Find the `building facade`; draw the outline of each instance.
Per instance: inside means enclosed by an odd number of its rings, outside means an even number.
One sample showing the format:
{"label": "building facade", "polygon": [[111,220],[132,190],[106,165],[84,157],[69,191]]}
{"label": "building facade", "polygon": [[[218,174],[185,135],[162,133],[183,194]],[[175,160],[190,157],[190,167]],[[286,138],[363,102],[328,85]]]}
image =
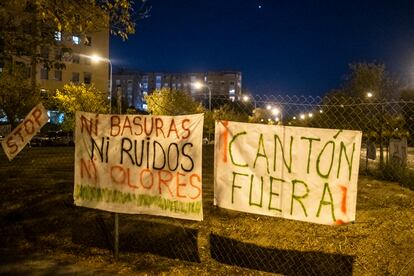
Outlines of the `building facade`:
{"label": "building facade", "polygon": [[[64,63],[65,69],[53,69],[49,70],[40,65],[37,66],[36,79],[42,90],[51,92],[57,89],[62,88],[64,84],[71,82],[77,84],[84,83],[88,85],[93,83],[99,91],[108,92],[109,82],[109,31],[101,31],[83,37],[55,32],[55,38],[58,42],[72,49],[70,53],[63,53],[57,48],[44,48],[40,50],[43,58],[55,59]],[[100,57],[100,61],[94,61],[92,56]]]}
{"label": "building facade", "polygon": [[[144,96],[150,94],[155,90],[165,88],[173,89],[183,91],[196,100],[201,101],[208,100],[211,92],[211,99],[219,98],[226,98],[233,101],[241,99],[242,87],[242,72],[232,71],[203,72],[201,73],[175,73],[145,72],[121,70],[113,75],[113,88],[112,95],[121,94],[125,103],[130,107],[141,110],[146,110],[147,108]],[[196,83],[202,84],[197,88]]]}

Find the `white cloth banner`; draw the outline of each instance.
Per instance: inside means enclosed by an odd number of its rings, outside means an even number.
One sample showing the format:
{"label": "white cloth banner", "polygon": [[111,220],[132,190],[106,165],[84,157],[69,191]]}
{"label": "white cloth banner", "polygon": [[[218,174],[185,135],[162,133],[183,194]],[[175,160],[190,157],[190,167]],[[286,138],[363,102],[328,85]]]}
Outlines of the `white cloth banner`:
{"label": "white cloth banner", "polygon": [[74,199],[75,205],[122,213],[134,213],[166,216],[194,220],[202,220],[202,146],[203,114],[179,116],[119,115],[105,115],[81,112],[76,112],[75,173]]}
{"label": "white cloth banner", "polygon": [[342,224],[355,220],[357,189],[357,183],[362,133],[357,131],[277,126],[224,121],[217,121],[215,131],[215,164],[214,203],[220,207],[246,212],[323,224]]}

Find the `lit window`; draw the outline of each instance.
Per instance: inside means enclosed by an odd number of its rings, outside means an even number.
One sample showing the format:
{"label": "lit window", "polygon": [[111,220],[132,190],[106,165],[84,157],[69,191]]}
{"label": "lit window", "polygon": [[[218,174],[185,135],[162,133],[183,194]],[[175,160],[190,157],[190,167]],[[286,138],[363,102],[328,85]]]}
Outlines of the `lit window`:
{"label": "lit window", "polygon": [[79,72],[73,72],[72,75],[72,79],[70,80],[74,83],[79,83],[79,76],[80,76]]}
{"label": "lit window", "polygon": [[84,72],[84,83],[87,84],[91,84],[92,80],[92,73],[88,72]]}
{"label": "lit window", "polygon": [[55,80],[60,81],[62,81],[62,71],[60,70],[55,70]]}
{"label": "lit window", "polygon": [[229,94],[235,94],[235,89],[229,89]]}
{"label": "lit window", "polygon": [[62,36],[61,32],[57,31],[56,31],[54,35],[55,40],[57,41],[61,41],[62,40]]}
{"label": "lit window", "polygon": [[43,80],[48,80],[48,74],[49,72],[47,68],[41,68],[40,74],[40,78]]}
{"label": "lit window", "polygon": [[76,45],[79,45],[80,43],[80,37],[78,36],[72,36],[72,43]]}
{"label": "lit window", "polygon": [[235,101],[235,97],[234,96],[230,96],[229,98],[233,103]]}

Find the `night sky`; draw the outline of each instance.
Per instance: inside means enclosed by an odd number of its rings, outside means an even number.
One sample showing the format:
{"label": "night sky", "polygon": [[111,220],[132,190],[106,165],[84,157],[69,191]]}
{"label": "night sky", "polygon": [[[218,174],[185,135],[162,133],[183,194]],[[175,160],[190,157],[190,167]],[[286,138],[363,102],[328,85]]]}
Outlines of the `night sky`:
{"label": "night sky", "polygon": [[129,41],[123,42],[117,38],[111,38],[110,57],[115,67],[120,67],[145,71],[174,72],[199,72],[219,70],[234,70],[241,71],[243,75],[243,87],[256,94],[322,95],[331,89],[339,86],[347,73],[349,63],[364,61],[370,62],[376,61],[385,63],[388,70],[406,84],[414,84],[414,1],[325,1],[227,0],[148,0],[148,4],[152,6],[151,17],[137,22],[136,34],[130,36]]}

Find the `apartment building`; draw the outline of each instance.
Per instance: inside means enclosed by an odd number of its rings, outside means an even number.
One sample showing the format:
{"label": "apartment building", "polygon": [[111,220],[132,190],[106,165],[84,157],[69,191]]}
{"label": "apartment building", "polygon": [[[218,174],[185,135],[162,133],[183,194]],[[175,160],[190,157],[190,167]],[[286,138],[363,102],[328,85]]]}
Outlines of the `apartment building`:
{"label": "apartment building", "polygon": [[[124,101],[129,107],[133,107],[137,109],[144,110],[147,108],[144,96],[151,93],[156,89],[167,88],[183,91],[196,100],[203,101],[207,100],[210,93],[213,100],[218,97],[223,98],[227,98],[232,101],[241,99],[242,83],[242,76],[241,72],[233,71],[223,71],[191,73],[172,73],[148,72],[121,70],[113,75],[113,95],[118,92],[121,92]],[[201,84],[201,87],[196,87],[195,83]]]}
{"label": "apartment building", "polygon": [[[53,91],[70,82],[77,83],[94,84],[100,92],[108,92],[109,80],[109,31],[103,31],[90,34],[84,37],[56,32],[55,37],[56,40],[71,49],[71,53],[62,53],[59,49],[41,48],[41,55],[46,58],[54,59],[62,61],[65,65],[65,69],[61,70],[57,69],[48,70],[41,65],[38,64],[36,78],[37,82],[43,91]],[[93,61],[92,56],[100,56],[100,61]]]}

